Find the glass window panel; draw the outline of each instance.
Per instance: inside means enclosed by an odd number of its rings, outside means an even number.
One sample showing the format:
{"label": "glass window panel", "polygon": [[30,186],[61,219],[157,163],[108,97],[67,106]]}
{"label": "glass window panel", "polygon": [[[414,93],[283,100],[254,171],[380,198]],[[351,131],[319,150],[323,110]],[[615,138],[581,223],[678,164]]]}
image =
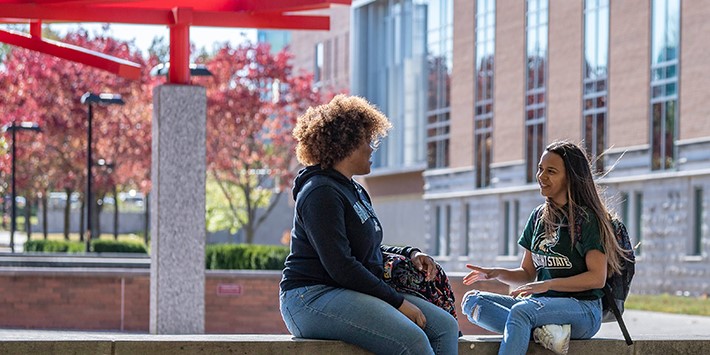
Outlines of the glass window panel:
{"label": "glass window panel", "polygon": [[702,255],[703,217],[704,213],[703,192],[703,187],[696,187],[694,197],[694,219],[693,238],[691,246],[691,250],[690,254],[698,256]]}
{"label": "glass window panel", "polygon": [[657,103],[652,105],[652,169],[655,170],[663,168],[661,162],[662,149],[661,145],[662,143],[661,139],[662,135],[662,122],[664,109],[663,108],[663,103]]}
{"label": "glass window panel", "polygon": [[606,117],[606,113],[601,113],[597,115],[597,121],[595,126],[595,130],[596,134],[595,139],[596,141],[595,148],[592,152],[592,157],[596,163],[595,166],[597,172],[602,172],[604,169],[604,160],[602,154],[606,147],[604,134],[605,130],[604,131]]}
{"label": "glass window panel", "polygon": [[662,54],[662,48],[665,46],[664,39],[666,31],[665,12],[665,0],[653,0],[652,3],[652,44],[651,42],[652,63],[656,64],[663,61]]}
{"label": "glass window panel", "polygon": [[635,192],[635,216],[634,214],[635,233],[631,236],[632,240],[632,244],[635,246],[638,245],[635,249],[635,253],[637,256],[641,255],[643,250],[643,246],[642,242],[643,238],[642,232],[643,232],[642,224],[643,210],[643,196],[642,192]]}
{"label": "glass window panel", "polygon": [[599,25],[597,29],[598,34],[597,37],[598,42],[597,51],[597,60],[598,64],[597,71],[606,75],[608,65],[609,51],[609,9],[608,4],[603,8],[599,9],[599,16],[598,14]]}
{"label": "glass window panel", "polygon": [[667,38],[667,48],[672,49],[669,53],[668,60],[677,59],[677,49],[679,44],[680,36],[680,0],[667,0],[667,11],[666,20],[667,22],[666,27],[668,31]]}
{"label": "glass window panel", "polygon": [[592,148],[593,140],[593,134],[594,124],[593,115],[587,115],[584,117],[585,127],[585,138],[586,148],[590,153]]}
{"label": "glass window panel", "polygon": [[603,76],[604,79],[602,80],[598,80],[596,83],[596,91],[600,92],[601,91],[606,91],[607,87],[606,86],[607,82],[606,77],[606,71]]}
{"label": "glass window panel", "polygon": [[676,83],[670,83],[665,86],[666,95],[676,95]]}
{"label": "glass window panel", "polygon": [[597,23],[597,12],[588,9],[585,18],[585,55],[586,63],[589,67],[589,77],[593,77],[598,67],[597,44],[598,44],[597,35],[598,30]]}

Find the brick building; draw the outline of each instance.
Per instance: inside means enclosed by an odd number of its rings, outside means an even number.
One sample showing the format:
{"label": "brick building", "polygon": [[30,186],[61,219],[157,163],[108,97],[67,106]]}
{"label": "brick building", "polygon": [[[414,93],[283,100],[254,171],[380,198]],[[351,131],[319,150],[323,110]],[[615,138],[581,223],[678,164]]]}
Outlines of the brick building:
{"label": "brick building", "polygon": [[505,266],[518,265],[521,254],[516,241],[532,209],[543,201],[534,178],[538,160],[546,144],[559,138],[584,143],[590,153],[600,157],[594,164],[611,205],[628,226],[634,242],[639,243],[637,272],[633,292],[706,294],[710,292],[710,235],[707,206],[710,187],[710,91],[703,87],[710,77],[706,65],[709,59],[710,3],[673,0],[613,1],[603,0],[355,0],[350,8],[337,7],[330,32],[293,34],[292,43],[300,67],[321,72],[321,82],[337,79],[349,83],[350,92],[368,98],[389,116],[395,127],[376,155],[372,173],[364,178],[385,228],[385,242],[415,244],[438,258],[448,271],[462,271],[466,262]]}

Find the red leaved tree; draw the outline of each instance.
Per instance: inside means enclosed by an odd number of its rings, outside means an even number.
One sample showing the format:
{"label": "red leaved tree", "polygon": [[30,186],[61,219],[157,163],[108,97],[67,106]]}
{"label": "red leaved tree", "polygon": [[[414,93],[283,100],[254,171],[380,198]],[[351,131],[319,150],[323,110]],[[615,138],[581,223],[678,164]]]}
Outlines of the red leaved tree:
{"label": "red leaved tree", "polygon": [[[233,232],[243,229],[247,243],[253,243],[256,230],[277,203],[282,191],[291,181],[295,172],[294,149],[295,144],[291,134],[297,116],[309,106],[319,103],[321,95],[312,89],[312,75],[294,74],[291,62],[292,54],[285,50],[275,54],[270,53],[269,45],[246,43],[236,47],[226,44],[207,60],[206,65],[213,74],[213,78],[203,80],[207,89],[208,109],[207,120],[207,148],[208,200],[217,196],[221,197],[225,206],[221,213],[213,213],[213,203],[208,202],[208,229],[221,229],[227,227]],[[209,191],[213,183],[216,187],[216,192]],[[210,218],[219,221],[211,224]]]}
{"label": "red leaved tree", "polygon": [[[126,102],[125,106],[104,107],[94,104],[94,156],[112,160],[125,166],[125,174],[115,174],[113,182],[102,178],[101,174],[93,174],[98,177],[95,191],[105,190],[107,185],[116,185],[130,181],[139,186],[149,186],[147,171],[150,165],[150,128],[151,80],[146,69],[143,78],[138,81],[127,80],[110,73],[72,62],[21,48],[13,48],[7,55],[4,62],[5,68],[0,71],[0,82],[3,82],[3,111],[11,113],[0,118],[2,124],[15,120],[35,121],[41,126],[42,134],[24,138],[38,144],[24,145],[22,153],[18,152],[18,161],[22,159],[32,163],[23,166],[23,171],[17,173],[18,190],[39,192],[44,199],[51,190],[65,191],[67,198],[64,226],[64,235],[68,239],[71,196],[72,192],[84,192],[86,181],[87,128],[87,107],[79,101],[84,92],[100,93],[109,92],[121,94]],[[144,60],[133,44],[115,40],[102,33],[92,35],[80,28],[60,39],[64,42],[138,63],[144,68],[150,68],[150,63]],[[2,169],[7,171],[7,164],[3,164]]]}

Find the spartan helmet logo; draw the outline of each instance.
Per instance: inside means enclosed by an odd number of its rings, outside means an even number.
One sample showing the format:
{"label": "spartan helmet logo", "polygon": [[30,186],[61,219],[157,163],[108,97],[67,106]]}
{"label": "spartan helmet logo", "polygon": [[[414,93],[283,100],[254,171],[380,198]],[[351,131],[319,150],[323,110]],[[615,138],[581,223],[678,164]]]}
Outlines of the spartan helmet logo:
{"label": "spartan helmet logo", "polygon": [[559,230],[555,230],[552,234],[542,234],[534,240],[533,250],[539,250],[548,255],[552,255],[563,256],[563,255],[559,253],[554,251],[553,248],[558,244],[559,240]]}

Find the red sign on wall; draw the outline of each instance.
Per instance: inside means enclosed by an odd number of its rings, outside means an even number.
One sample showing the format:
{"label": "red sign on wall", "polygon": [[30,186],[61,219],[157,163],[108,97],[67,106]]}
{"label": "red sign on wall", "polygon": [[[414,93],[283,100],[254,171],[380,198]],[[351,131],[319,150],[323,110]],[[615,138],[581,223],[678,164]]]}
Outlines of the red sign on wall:
{"label": "red sign on wall", "polygon": [[242,294],[242,286],[238,284],[218,284],[217,289],[217,293],[218,295],[229,296],[237,296]]}

